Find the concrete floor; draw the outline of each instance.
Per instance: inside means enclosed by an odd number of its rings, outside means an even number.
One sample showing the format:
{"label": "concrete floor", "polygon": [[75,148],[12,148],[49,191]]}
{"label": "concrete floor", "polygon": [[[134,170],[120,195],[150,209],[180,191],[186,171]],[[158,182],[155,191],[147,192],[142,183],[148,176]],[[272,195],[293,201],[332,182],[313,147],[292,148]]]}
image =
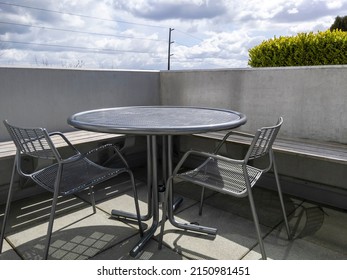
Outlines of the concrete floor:
{"label": "concrete floor", "polygon": [[[135,259],[148,260],[253,260],[261,257],[247,199],[237,199],[220,194],[208,193],[202,216],[198,215],[199,188],[186,183],[178,183],[174,191],[185,199],[175,213],[178,221],[196,222],[200,224],[217,228],[219,232],[215,238],[200,234],[186,232],[173,227],[169,222],[166,223],[163,248],[158,250],[157,234]],[[140,238],[136,222],[115,219],[110,217],[111,209],[119,209],[134,212],[133,200],[129,182],[126,177],[119,177],[105,185],[96,187],[97,213],[93,215],[86,192],[79,198],[73,196],[60,199],[59,210],[55,222],[49,254],[49,259],[133,260],[128,253]],[[292,240],[287,239],[276,193],[265,189],[254,187],[254,195],[268,260],[347,260],[347,212],[307,202],[293,197],[284,196],[292,234]],[[44,244],[51,199],[51,194],[45,193],[34,198],[20,200],[13,203],[6,240],[0,260],[42,259]],[[143,175],[140,173],[136,175],[142,214],[147,213],[147,189]],[[2,222],[4,206],[0,206],[0,222]],[[150,225],[151,220],[146,223]]]}

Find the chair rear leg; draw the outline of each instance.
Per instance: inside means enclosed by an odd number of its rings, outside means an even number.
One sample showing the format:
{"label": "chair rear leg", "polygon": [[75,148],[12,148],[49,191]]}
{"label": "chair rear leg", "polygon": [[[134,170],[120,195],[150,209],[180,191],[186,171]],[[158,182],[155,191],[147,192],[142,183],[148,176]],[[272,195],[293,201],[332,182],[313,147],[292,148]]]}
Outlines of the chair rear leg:
{"label": "chair rear leg", "polygon": [[277,169],[277,168],[274,158],[273,160],[273,165],[274,173],[276,181],[276,183],[278,191],[279,198],[283,215],[284,220],[287,233],[288,237],[288,239],[291,239],[290,229],[289,226],[286,212],[284,202],[281,188],[278,174]]}
{"label": "chair rear leg", "polygon": [[11,200],[12,202],[14,180],[16,172],[16,163],[17,157],[16,160],[15,160],[12,172],[11,179],[8,196],[7,199],[6,207],[5,209],[3,221],[0,238],[0,253],[2,253],[3,243],[3,241],[5,237],[5,232],[7,220],[10,212],[10,208]]}

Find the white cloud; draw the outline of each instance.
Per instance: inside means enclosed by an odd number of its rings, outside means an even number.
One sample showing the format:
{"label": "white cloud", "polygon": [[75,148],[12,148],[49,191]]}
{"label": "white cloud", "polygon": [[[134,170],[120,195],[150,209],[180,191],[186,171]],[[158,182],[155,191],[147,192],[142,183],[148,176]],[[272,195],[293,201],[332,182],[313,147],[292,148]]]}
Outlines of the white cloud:
{"label": "white cloud", "polygon": [[338,9],[342,7],[343,6],[343,2],[345,1],[336,0],[334,1],[327,1],[327,3],[326,4],[328,9]]}
{"label": "white cloud", "polygon": [[291,8],[293,9],[289,9],[288,12],[290,14],[295,14],[299,12],[297,8]]}
{"label": "white cloud", "polygon": [[146,69],[166,69],[167,65],[168,31],[169,27],[175,28],[172,34],[172,54],[172,69],[191,68],[247,67],[248,50],[262,41],[273,37],[293,35],[299,32],[320,31],[328,29],[337,15],[347,15],[347,0],[251,0],[247,1],[229,0],[210,1],[204,0],[139,0],[135,1],[123,0],[85,0],[81,1],[73,0],[56,1],[50,0],[17,0],[7,4],[0,4],[0,10],[2,14],[0,26],[0,64],[16,64],[33,65],[45,63],[51,66],[72,66],[83,60],[83,67],[99,68]]}

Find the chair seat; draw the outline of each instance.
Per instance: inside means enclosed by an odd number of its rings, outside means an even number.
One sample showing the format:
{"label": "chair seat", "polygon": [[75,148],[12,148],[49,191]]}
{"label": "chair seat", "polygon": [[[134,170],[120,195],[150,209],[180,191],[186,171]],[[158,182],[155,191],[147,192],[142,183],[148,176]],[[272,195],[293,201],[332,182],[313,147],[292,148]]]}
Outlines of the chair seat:
{"label": "chair seat", "polygon": [[[123,168],[114,169],[103,167],[92,162],[86,158],[64,165],[62,176],[60,184],[59,195],[66,195],[74,193],[107,180],[122,172],[127,170]],[[31,177],[35,182],[49,191],[54,192],[54,184],[58,169],[58,164],[54,164],[31,175]]]}
{"label": "chair seat", "polygon": [[[241,164],[229,164],[231,163],[219,159],[215,159],[209,158],[199,167],[193,170],[188,171],[183,173],[177,174],[177,177],[216,191],[228,194],[239,197],[243,197],[247,195],[247,191],[243,169]],[[262,170],[256,168],[248,165],[246,166],[251,187],[253,186],[260,177],[262,173]]]}

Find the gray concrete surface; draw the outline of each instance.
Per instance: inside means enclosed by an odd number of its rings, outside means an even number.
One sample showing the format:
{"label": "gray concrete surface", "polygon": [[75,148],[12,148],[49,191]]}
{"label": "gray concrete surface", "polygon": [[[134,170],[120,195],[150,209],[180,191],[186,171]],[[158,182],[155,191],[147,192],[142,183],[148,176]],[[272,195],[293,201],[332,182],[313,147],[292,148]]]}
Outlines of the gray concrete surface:
{"label": "gray concrete surface", "polygon": [[[208,193],[202,217],[198,215],[197,200],[199,189],[189,184],[177,184],[176,193],[184,198],[184,202],[177,211],[176,218],[180,221],[194,222],[219,228],[215,238],[179,230],[166,223],[163,250],[158,250],[157,234],[135,259],[142,260],[214,260],[237,260],[260,259],[254,227],[250,217],[247,199],[235,199],[218,194]],[[134,259],[127,254],[140,238],[135,223],[110,218],[109,211],[116,208],[133,211],[133,200],[127,179],[119,177],[116,181],[97,188],[96,195],[98,209],[96,214],[91,215],[91,206],[86,202],[76,198],[62,200],[60,204],[60,214],[56,219],[50,252],[50,259],[130,260]],[[260,188],[255,188],[255,200],[259,215],[266,251],[269,259],[280,260],[324,260],[347,259],[347,228],[346,224],[347,212],[303,201],[286,195],[285,202],[293,238],[288,241],[283,225],[277,201],[277,193]],[[40,259],[42,255],[48,210],[46,204],[37,204],[39,198],[19,201],[14,204],[11,219],[12,227],[7,238],[11,246],[5,241],[5,251],[0,255],[0,259]],[[141,211],[146,212],[146,186],[141,177],[137,175],[141,208]],[[23,208],[27,204],[34,205],[36,211],[29,207]],[[44,194],[40,199],[50,197]]]}

